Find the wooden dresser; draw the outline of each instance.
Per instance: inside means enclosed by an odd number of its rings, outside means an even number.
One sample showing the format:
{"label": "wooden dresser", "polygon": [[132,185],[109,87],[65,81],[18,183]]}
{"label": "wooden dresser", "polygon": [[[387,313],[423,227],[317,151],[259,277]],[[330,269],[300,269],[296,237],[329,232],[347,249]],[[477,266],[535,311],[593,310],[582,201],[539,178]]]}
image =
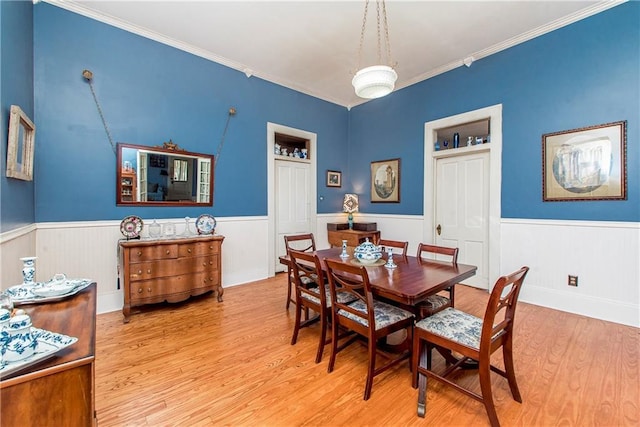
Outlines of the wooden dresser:
{"label": "wooden dresser", "polygon": [[2,426],[96,426],[94,370],[96,321],[96,283],[92,284],[72,297],[55,302],[21,306],[31,318],[34,327],[79,338],[77,342],[42,362],[10,375],[0,381],[0,421]]}
{"label": "wooden dresser", "polygon": [[123,308],[124,322],[128,322],[132,307],[161,302],[178,302],[209,291],[217,291],[217,300],[222,303],[223,290],[221,280],[221,248],[224,237],[217,235],[179,238],[130,240],[119,242],[119,273],[124,292],[124,304]]}
{"label": "wooden dresser", "polygon": [[342,240],[347,240],[347,247],[355,247],[369,239],[372,243],[377,244],[380,238],[380,231],[375,230],[373,231],[366,231],[352,230],[346,229],[348,230],[328,230],[328,242],[333,247],[342,247]]}

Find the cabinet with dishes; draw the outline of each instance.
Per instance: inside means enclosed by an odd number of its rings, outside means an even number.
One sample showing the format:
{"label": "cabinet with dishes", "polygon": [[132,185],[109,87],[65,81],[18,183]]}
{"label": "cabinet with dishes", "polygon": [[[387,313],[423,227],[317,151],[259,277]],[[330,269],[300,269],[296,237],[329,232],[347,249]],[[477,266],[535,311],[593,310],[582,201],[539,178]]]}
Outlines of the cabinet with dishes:
{"label": "cabinet with dishes", "polygon": [[121,200],[126,201],[135,201],[137,196],[136,192],[137,180],[135,171],[129,170],[123,170],[121,173],[120,190]]}
{"label": "cabinet with dishes", "polygon": [[310,148],[310,140],[288,135],[277,133],[275,135],[274,154],[276,159],[282,159],[298,161],[309,162]]}

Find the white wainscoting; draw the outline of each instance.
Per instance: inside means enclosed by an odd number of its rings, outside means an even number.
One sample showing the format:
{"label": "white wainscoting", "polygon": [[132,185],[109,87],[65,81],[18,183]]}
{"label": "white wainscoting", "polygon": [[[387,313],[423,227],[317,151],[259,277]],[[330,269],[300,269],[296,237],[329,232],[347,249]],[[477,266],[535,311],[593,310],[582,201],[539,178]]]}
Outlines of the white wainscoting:
{"label": "white wainscoting", "polygon": [[[526,264],[531,268],[521,295],[521,300],[534,304],[623,324],[640,327],[640,224],[635,223],[501,219],[501,234],[500,274],[506,274]],[[71,277],[88,277],[98,282],[98,313],[121,310],[123,300],[122,291],[118,289],[117,262],[117,243],[121,236],[119,229],[120,221],[92,221],[86,222],[42,223],[0,234],[2,266],[1,278],[3,289],[22,281],[20,257],[36,255],[38,259],[36,263],[36,280],[44,281],[61,272]],[[268,276],[268,217],[218,217],[217,233],[226,236],[223,245],[222,276],[223,286],[228,287],[263,279]],[[414,254],[423,234],[423,217],[406,215],[370,215],[356,214],[356,222],[376,222],[383,238],[409,241],[409,253]],[[345,214],[318,214],[316,240],[319,249],[328,247],[326,224],[330,222],[345,222]],[[183,231],[184,219],[162,219],[157,222],[175,222],[178,234]],[[579,276],[579,287],[569,287],[566,280],[569,274]]]}
{"label": "white wainscoting", "polygon": [[[520,300],[547,307],[632,326],[640,327],[640,224],[627,222],[606,222],[502,219],[501,232],[501,269],[503,275],[525,264],[531,268],[521,292]],[[578,287],[567,286],[568,275],[578,275]]]}

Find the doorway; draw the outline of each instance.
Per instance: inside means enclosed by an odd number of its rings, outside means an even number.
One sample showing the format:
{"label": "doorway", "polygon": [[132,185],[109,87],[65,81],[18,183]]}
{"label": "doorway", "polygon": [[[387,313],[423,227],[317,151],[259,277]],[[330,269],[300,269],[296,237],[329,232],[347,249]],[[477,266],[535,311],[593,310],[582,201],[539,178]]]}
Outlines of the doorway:
{"label": "doorway", "polygon": [[[278,257],[285,254],[283,234],[316,233],[317,192],[316,153],[317,135],[313,133],[272,123],[267,123],[267,181],[268,193],[267,197],[268,205],[268,276],[273,277],[277,271],[284,271],[284,267],[279,262]],[[299,140],[307,141],[305,148],[305,157],[284,156],[282,151],[276,155],[276,139],[284,135]]]}
{"label": "doorway", "polygon": [[[443,213],[443,208],[452,200],[445,195],[465,188],[469,184],[468,190],[475,192],[482,191],[482,202],[477,200],[475,211],[486,209],[480,232],[486,233],[486,246],[474,243],[476,230],[462,230],[468,235],[455,235],[456,246],[460,247],[459,263],[478,265],[478,275],[464,283],[489,290],[500,275],[500,239],[501,191],[502,105],[493,106],[425,123],[424,198],[424,242],[445,243],[455,240],[450,236],[439,238],[437,229],[444,216],[450,220],[452,216],[451,212]],[[491,122],[490,142],[469,147],[439,151],[434,150],[438,130],[462,125],[487,119]],[[479,190],[476,184],[486,182],[485,190]],[[456,190],[446,187],[455,182]],[[463,198],[458,198],[456,203],[466,203]],[[456,216],[458,222],[464,215]],[[450,176],[444,175],[443,167]],[[457,177],[453,179],[453,170]]]}

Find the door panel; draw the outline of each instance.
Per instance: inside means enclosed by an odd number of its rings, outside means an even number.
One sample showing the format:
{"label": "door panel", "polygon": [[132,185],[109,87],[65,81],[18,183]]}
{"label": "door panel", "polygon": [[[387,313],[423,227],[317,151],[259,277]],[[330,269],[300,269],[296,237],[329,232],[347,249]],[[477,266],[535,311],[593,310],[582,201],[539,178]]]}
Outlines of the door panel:
{"label": "door panel", "polygon": [[284,266],[277,261],[278,257],[286,254],[284,239],[285,235],[308,233],[311,232],[310,205],[308,190],[310,183],[310,165],[306,163],[280,160],[275,160],[276,214],[276,271],[284,271]]}
{"label": "door panel", "polygon": [[465,283],[488,290],[488,231],[489,199],[488,187],[489,165],[489,154],[485,152],[471,154],[464,156],[456,156],[438,159],[436,163],[436,226],[440,225],[441,229],[440,233],[436,232],[436,243],[440,245],[460,248],[458,262],[478,266],[477,275],[469,279]]}

